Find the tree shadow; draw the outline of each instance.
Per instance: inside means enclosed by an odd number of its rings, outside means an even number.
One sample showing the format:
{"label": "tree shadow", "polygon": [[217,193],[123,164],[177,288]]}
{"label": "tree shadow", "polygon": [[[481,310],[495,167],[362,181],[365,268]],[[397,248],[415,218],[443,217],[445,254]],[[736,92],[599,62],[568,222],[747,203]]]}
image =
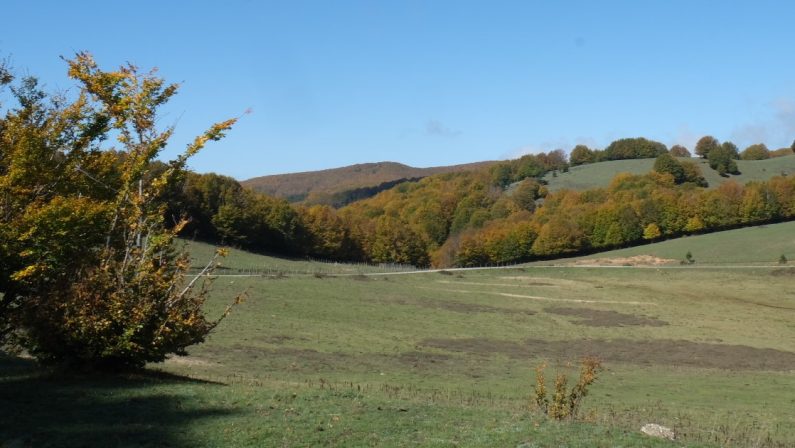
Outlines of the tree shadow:
{"label": "tree shadow", "polygon": [[43,370],[33,361],[4,355],[0,351],[0,446],[21,447],[95,447],[131,446],[142,447],[191,447],[202,445],[202,441],[191,437],[191,428],[205,419],[227,415],[233,412],[227,409],[209,408],[191,397],[201,392],[196,388],[225,387],[219,383],[206,382],[160,372],[143,371],[131,374],[117,375],[58,373]]}

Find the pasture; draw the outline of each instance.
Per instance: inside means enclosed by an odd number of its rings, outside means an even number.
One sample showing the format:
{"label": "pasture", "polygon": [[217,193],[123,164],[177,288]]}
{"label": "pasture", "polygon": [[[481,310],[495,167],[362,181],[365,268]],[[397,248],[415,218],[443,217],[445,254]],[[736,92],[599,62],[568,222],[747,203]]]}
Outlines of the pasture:
{"label": "pasture", "polygon": [[[556,191],[564,189],[583,190],[608,186],[613,178],[620,173],[645,174],[652,170],[655,159],[635,159],[608,161],[571,167],[568,173],[548,173],[544,178],[548,183],[549,191]],[[730,176],[725,178],[718,175],[716,171],[710,168],[706,160],[695,158],[686,159],[697,163],[709,185],[709,188],[714,188],[731,179],[741,183],[766,180],[778,175],[790,175],[795,172],[795,154],[763,160],[736,160],[740,174]]]}
{"label": "pasture", "polygon": [[[247,297],[203,344],[148,371],[120,378],[40,373],[26,359],[3,359],[1,441],[11,446],[90,446],[102,441],[104,446],[570,446],[753,446],[782,447],[795,445],[795,274],[795,270],[775,263],[779,253],[792,253],[793,222],[665,242],[633,249],[640,253],[681,258],[688,246],[697,261],[693,266],[633,267],[548,266],[535,264],[502,269],[378,275],[372,268],[281,260],[233,251],[226,263],[228,274],[268,266],[274,269],[258,276],[218,276],[206,312],[217,317],[235,294],[247,290]],[[576,378],[576,364],[585,355],[599,356],[605,368],[585,401],[581,422],[552,423],[529,409],[537,365],[546,362],[548,382],[561,369]],[[650,439],[637,432],[640,426],[651,421],[675,428],[680,438],[675,444]],[[713,263],[740,261],[748,253],[759,266],[739,269],[705,265],[700,254]],[[705,237],[734,242],[730,249],[716,250],[707,258],[704,248],[716,244]],[[758,231],[769,246],[753,255]],[[197,257],[209,255],[211,247],[193,243]]]}

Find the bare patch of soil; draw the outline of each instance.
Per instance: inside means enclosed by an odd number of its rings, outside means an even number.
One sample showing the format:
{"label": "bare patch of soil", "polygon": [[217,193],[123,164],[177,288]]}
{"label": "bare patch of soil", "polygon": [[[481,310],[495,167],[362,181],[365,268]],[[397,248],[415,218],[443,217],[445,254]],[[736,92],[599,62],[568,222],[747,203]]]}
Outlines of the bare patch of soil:
{"label": "bare patch of soil", "polygon": [[424,370],[463,371],[470,363],[463,358],[441,353],[429,353],[418,350],[393,354],[357,354],[337,352],[322,352],[312,349],[293,347],[285,347],[271,348],[248,346],[237,344],[231,347],[231,351],[235,352],[246,359],[253,360],[269,365],[275,370],[286,368],[291,371],[302,372],[363,371],[374,373],[409,369]]}
{"label": "bare patch of soil", "polygon": [[401,299],[390,302],[405,305],[416,306],[426,308],[450,311],[468,314],[483,313],[494,313],[509,314],[532,315],[537,313],[531,310],[511,308],[504,308],[485,305],[462,302],[450,300],[434,300],[430,299],[416,300],[408,300]]}
{"label": "bare patch of soil", "polygon": [[285,335],[270,335],[272,336],[267,336],[262,338],[263,341],[268,343],[273,344],[279,345],[284,343],[285,342],[293,339],[293,337]]}
{"label": "bare patch of soil", "polygon": [[544,309],[545,312],[558,315],[577,317],[572,323],[579,325],[598,327],[650,326],[655,327],[668,325],[668,322],[656,318],[622,313],[614,311],[609,311],[584,308],[552,307]]}
{"label": "bare patch of soil", "polygon": [[540,281],[536,281],[533,277],[517,276],[500,276],[499,279],[504,280],[520,280],[522,286],[560,286],[560,285],[548,282]]}
{"label": "bare patch of soil", "polygon": [[433,368],[449,362],[452,358],[451,356],[443,354],[430,353],[415,351],[413,352],[406,352],[394,357],[399,363],[410,366],[415,369],[424,369]]}
{"label": "bare patch of soil", "polygon": [[468,338],[466,339],[427,339],[420,342],[419,346],[462,352],[485,356],[500,353],[513,358],[525,359],[535,357],[550,358],[568,362],[588,356],[595,356],[604,361],[622,363],[646,365],[664,365],[737,370],[754,370],[785,371],[795,369],[795,353],[771,349],[762,349],[739,345],[700,343],[682,340],[651,340],[639,341],[623,339],[609,340],[578,340],[548,341],[529,339],[521,342],[483,338]]}
{"label": "bare patch of soil", "polygon": [[673,264],[679,264],[679,260],[670,259],[666,259],[649,255],[639,255],[635,256],[629,257],[605,258],[587,259],[574,261],[574,265],[617,266],[659,266]]}
{"label": "bare patch of soil", "polygon": [[204,367],[218,365],[218,363],[198,357],[192,356],[173,356],[166,359],[165,363],[168,364],[184,366],[193,367]]}

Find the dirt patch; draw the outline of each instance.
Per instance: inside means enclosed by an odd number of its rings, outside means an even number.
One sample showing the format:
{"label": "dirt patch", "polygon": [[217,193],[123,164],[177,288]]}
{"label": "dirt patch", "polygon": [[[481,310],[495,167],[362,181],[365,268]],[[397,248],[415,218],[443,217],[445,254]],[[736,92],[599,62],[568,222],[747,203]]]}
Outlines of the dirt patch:
{"label": "dirt patch", "polygon": [[771,349],[761,349],[747,346],[703,343],[680,340],[657,340],[637,341],[624,339],[608,340],[582,340],[548,341],[529,339],[522,342],[481,338],[470,338],[466,339],[425,339],[417,345],[427,347],[486,356],[498,353],[514,358],[525,359],[536,357],[555,359],[564,362],[575,361],[586,356],[595,356],[606,362],[610,362],[647,365],[663,365],[738,370],[754,370],[785,371],[795,369],[795,353]]}
{"label": "dirt patch", "polygon": [[670,259],[666,259],[649,255],[639,255],[631,257],[603,258],[576,260],[573,264],[578,266],[585,265],[608,266],[659,266],[673,264],[679,264],[679,260]]}
{"label": "dirt patch", "polygon": [[415,351],[413,352],[405,352],[393,358],[402,364],[409,366],[415,369],[424,369],[433,368],[449,362],[452,358],[451,356],[443,354],[429,353]]}
{"label": "dirt patch", "polygon": [[293,337],[285,335],[273,335],[269,336],[263,337],[261,339],[265,342],[271,344],[279,345],[285,343],[283,342],[289,341],[293,339]]}
{"label": "dirt patch", "polygon": [[585,308],[552,307],[544,309],[545,312],[558,315],[577,317],[572,323],[579,325],[599,327],[649,326],[658,327],[668,325],[668,322],[656,318],[622,313],[614,311],[608,311]]}
{"label": "dirt patch", "polygon": [[398,299],[389,302],[401,305],[407,305],[433,309],[450,311],[468,314],[485,313],[495,313],[519,315],[536,315],[535,311],[523,309],[511,308],[503,308],[486,305],[461,302],[450,300],[435,300],[431,299],[413,300]]}
{"label": "dirt patch", "polygon": [[193,367],[200,367],[215,366],[219,365],[218,363],[198,357],[192,356],[173,356],[166,359],[165,363],[168,364],[184,366]]}
{"label": "dirt patch", "polygon": [[266,348],[236,344],[227,348],[216,348],[209,352],[210,356],[216,353],[220,356],[226,356],[230,352],[236,353],[235,358],[237,362],[255,360],[259,366],[276,371],[311,372],[362,372],[377,373],[395,371],[418,370],[465,371],[471,368],[471,362],[463,357],[440,353],[432,353],[419,350],[391,354],[375,353],[364,353],[322,352],[307,348],[289,347]]}

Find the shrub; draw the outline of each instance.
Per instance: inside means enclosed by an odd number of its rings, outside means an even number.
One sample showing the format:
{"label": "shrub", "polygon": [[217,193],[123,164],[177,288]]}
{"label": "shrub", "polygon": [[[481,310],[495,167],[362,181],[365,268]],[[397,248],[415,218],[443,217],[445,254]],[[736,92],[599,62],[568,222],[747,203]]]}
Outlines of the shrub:
{"label": "shrub", "polygon": [[582,360],[579,380],[571,389],[567,390],[568,379],[564,373],[557,373],[555,381],[555,388],[551,403],[548,399],[544,372],[547,364],[540,364],[536,369],[536,386],[534,390],[534,406],[548,416],[558,420],[575,419],[581,407],[583,399],[588,393],[588,388],[596,381],[598,372],[601,368],[601,363],[597,358],[589,357]]}

